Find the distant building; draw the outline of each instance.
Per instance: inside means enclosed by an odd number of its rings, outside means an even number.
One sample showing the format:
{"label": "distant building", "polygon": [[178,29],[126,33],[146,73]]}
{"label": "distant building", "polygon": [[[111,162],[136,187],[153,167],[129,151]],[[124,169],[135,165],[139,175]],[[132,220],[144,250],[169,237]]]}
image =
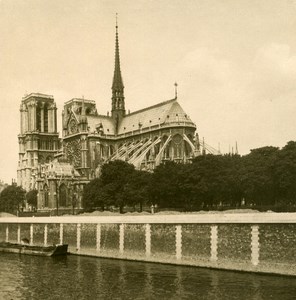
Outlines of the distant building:
{"label": "distant building", "polygon": [[120,65],[118,28],[116,25],[115,54],[115,63],[112,87],[111,106],[111,114],[103,115],[98,114],[95,101],[81,98],[75,98],[65,102],[62,116],[63,132],[61,141],[58,136],[57,127],[56,105],[52,96],[40,94],[31,94],[23,98],[21,106],[21,132],[19,136],[19,153],[18,184],[29,190],[34,188],[38,189],[38,209],[67,209],[74,205],[78,208],[82,206],[81,197],[83,185],[99,175],[101,166],[105,162],[118,159],[127,161],[132,164],[138,169],[151,170],[164,161],[170,160],[185,163],[200,154],[199,138],[196,132],[196,126],[178,102],[177,93],[177,84],[174,98],[134,112],[126,112],[125,103],[124,88]]}

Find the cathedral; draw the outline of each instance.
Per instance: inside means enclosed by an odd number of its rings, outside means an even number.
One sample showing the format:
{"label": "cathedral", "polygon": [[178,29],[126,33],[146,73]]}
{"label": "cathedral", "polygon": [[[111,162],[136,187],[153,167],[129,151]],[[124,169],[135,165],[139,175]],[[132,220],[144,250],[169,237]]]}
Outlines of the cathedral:
{"label": "cathedral", "polygon": [[179,104],[177,94],[177,83],[174,98],[140,110],[132,112],[126,111],[125,104],[124,87],[120,65],[118,27],[116,23],[115,52],[115,61],[111,100],[111,113],[106,115],[98,114],[95,101],[82,98],[74,98],[64,103],[64,108],[62,114],[62,139],[57,130],[57,109],[53,96],[37,93],[32,93],[23,97],[20,108],[20,132],[18,136],[19,146],[19,158],[17,174],[17,184],[28,191],[34,189],[38,189],[38,211],[48,211],[65,212],[83,208],[82,193],[84,185],[94,178],[99,177],[102,164],[114,160],[124,160],[141,170],[152,170],[161,163],[169,160],[184,163],[189,161],[194,157],[200,154],[199,138],[196,132],[196,126]]}

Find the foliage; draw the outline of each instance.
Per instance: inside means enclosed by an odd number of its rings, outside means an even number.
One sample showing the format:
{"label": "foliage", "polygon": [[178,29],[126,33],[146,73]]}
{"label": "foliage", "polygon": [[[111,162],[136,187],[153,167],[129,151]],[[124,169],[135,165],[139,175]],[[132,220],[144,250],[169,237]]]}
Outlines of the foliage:
{"label": "foliage", "polygon": [[226,202],[235,205],[240,201],[241,193],[238,174],[240,157],[237,155],[232,156],[228,155],[222,156],[207,155],[195,158],[190,168],[190,179],[187,181],[192,183],[192,188],[194,191],[197,205],[201,205],[203,207],[226,204]]}
{"label": "foliage", "polygon": [[83,207],[86,209],[90,209],[98,207],[102,207],[100,208],[104,209],[104,203],[101,199],[100,190],[102,186],[101,180],[96,178],[88,183],[84,188],[83,193],[83,198],[82,196],[83,202]]}
{"label": "foliage", "polygon": [[159,165],[154,171],[151,179],[149,191],[151,196],[151,200],[153,204],[156,204],[161,207],[181,207],[182,197],[182,189],[180,185],[181,181],[182,174],[185,168],[184,165],[169,161],[164,164]]}
{"label": "foliage", "polygon": [[134,170],[134,171],[128,181],[124,188],[124,203],[130,206],[134,206],[135,207],[138,203],[140,206],[140,213],[142,210],[143,206],[147,201],[149,198],[149,184],[151,177],[151,173],[144,171]]}
{"label": "foliage", "polygon": [[20,187],[13,184],[14,185],[10,185],[3,190],[0,195],[0,211],[6,211],[4,212],[14,213],[20,209],[23,206],[25,197],[25,190]]}
{"label": "foliage", "polygon": [[192,163],[182,164],[169,161],[157,166],[152,173],[136,170],[134,166],[122,161],[116,161],[103,165],[100,178],[92,181],[85,187],[83,199],[85,207],[112,206],[120,207],[121,213],[126,205],[133,206],[151,203],[156,204],[161,208],[169,208],[185,210],[214,209],[224,206],[229,207],[238,207],[242,205],[266,207],[274,207],[280,210],[284,207],[296,208],[296,142],[291,141],[281,149],[269,146],[251,150],[249,154],[244,156],[234,155],[204,155],[193,158]]}
{"label": "foliage", "polygon": [[275,198],[274,173],[274,169],[275,163],[279,149],[275,147],[262,147],[262,148],[251,150],[250,154],[243,157],[242,158],[241,181],[242,187],[246,201],[254,204],[261,205],[274,204]]}
{"label": "foliage", "polygon": [[36,208],[37,206],[37,197],[38,191],[34,189],[35,190],[32,190],[28,192],[27,192],[25,197],[28,204],[31,205],[31,206]]}
{"label": "foliage", "polygon": [[125,194],[125,191],[131,179],[133,174],[135,171],[134,166],[120,160],[115,160],[117,161],[112,161],[107,164],[103,165],[100,179],[102,183],[101,194],[101,199],[108,205],[114,205],[120,208],[120,212],[123,213],[123,207],[125,206],[127,198]]}
{"label": "foliage", "polygon": [[285,204],[288,205],[296,205],[296,142],[290,141],[282,150],[278,152],[274,167],[274,180],[277,205]]}
{"label": "foliage", "polygon": [[115,206],[120,208],[120,212],[122,212],[125,205],[134,206],[139,203],[141,208],[148,195],[148,189],[145,183],[149,180],[150,174],[135,170],[134,166],[118,159],[117,161],[112,161],[103,165],[100,178],[92,180],[84,189],[83,199],[84,207],[87,208],[96,207]]}

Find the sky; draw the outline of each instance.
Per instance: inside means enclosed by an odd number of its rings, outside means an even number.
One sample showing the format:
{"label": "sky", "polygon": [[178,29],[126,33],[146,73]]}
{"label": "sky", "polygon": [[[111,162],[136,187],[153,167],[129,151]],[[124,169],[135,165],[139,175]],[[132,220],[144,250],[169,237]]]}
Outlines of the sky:
{"label": "sky", "polygon": [[227,153],[237,142],[239,153],[243,155],[253,149],[265,146],[283,147],[289,140],[296,140],[296,0],[136,0],[0,0],[0,158],[0,179],[8,183],[16,176],[18,156],[18,139],[20,119],[19,107],[23,96],[35,92],[53,95],[58,107],[59,129],[61,134],[61,115],[64,102],[76,97],[95,100],[99,114],[106,114],[111,108],[111,88],[114,66],[115,34],[115,16],[118,12],[121,67],[125,90],[126,110],[134,111],[175,97],[174,82],[178,82],[178,101],[197,126],[197,131],[206,143],[217,149],[219,144],[222,152]]}

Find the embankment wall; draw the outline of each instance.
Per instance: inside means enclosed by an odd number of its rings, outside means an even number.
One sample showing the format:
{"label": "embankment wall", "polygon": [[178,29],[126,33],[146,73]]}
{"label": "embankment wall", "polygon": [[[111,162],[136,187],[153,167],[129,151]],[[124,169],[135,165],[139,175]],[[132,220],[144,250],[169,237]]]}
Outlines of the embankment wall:
{"label": "embankment wall", "polygon": [[30,239],[30,243],[44,245],[56,243],[67,243],[71,254],[164,263],[243,271],[296,276],[296,213],[206,213],[205,214],[149,215],[88,216],[12,218],[0,218],[0,240],[20,242],[21,238],[26,237]]}

